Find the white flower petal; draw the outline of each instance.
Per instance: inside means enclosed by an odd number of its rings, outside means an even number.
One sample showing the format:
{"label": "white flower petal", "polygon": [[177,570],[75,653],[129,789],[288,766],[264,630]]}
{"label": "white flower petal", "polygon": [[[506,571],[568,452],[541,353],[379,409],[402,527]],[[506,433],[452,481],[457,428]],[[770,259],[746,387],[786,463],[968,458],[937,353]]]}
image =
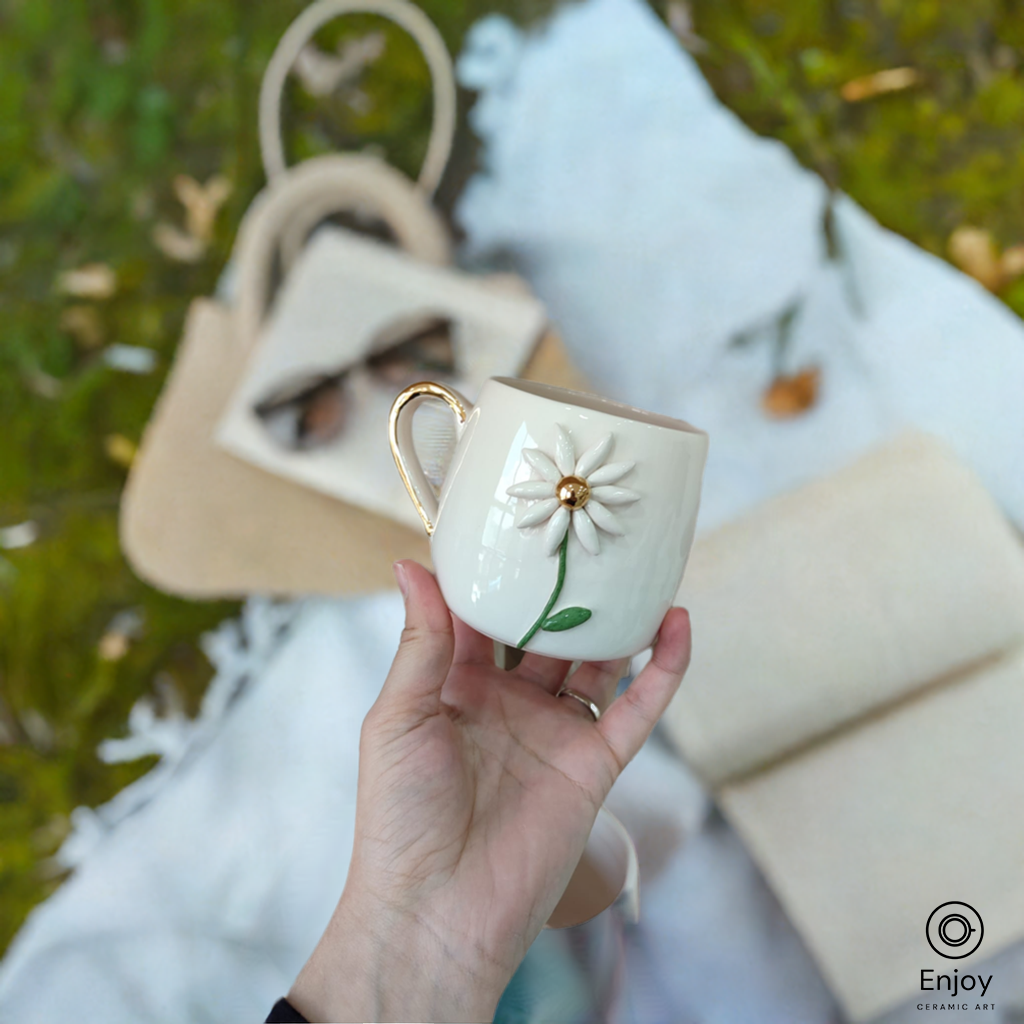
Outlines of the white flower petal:
{"label": "white flower petal", "polygon": [[613,438],[611,433],[607,434],[581,455],[575,466],[575,475],[586,479],[592,471],[601,465],[611,449]]}
{"label": "white flower petal", "polygon": [[550,554],[556,552],[566,533],[569,525],[570,511],[564,507],[559,507],[557,511],[553,514],[544,532],[544,544],[546,552]]}
{"label": "white flower petal", "polygon": [[618,536],[624,535],[624,530],[612,512],[598,501],[592,498],[586,503],[586,511],[595,525],[602,530],[610,534]]}
{"label": "white flower petal", "polygon": [[600,543],[597,532],[592,521],[584,509],[578,509],[572,515],[572,520],[575,533],[581,544],[590,554],[597,555],[600,550]]}
{"label": "white flower petal", "polygon": [[560,507],[557,499],[552,497],[544,500],[537,501],[526,510],[521,516],[517,516],[516,525],[523,529],[540,524],[545,521]]}
{"label": "white flower petal", "polygon": [[631,470],[635,467],[635,462],[629,461],[606,464],[591,472],[587,478],[591,487],[616,483]]}
{"label": "white flower petal", "polygon": [[574,446],[570,436],[562,426],[557,425],[556,434],[556,442],[555,463],[563,476],[572,475],[575,465],[575,455]]}
{"label": "white flower petal", "polygon": [[591,493],[601,504],[614,506],[629,504],[639,500],[640,494],[627,488],[615,486],[599,486],[592,489]]}
{"label": "white flower petal", "polygon": [[562,475],[550,457],[538,449],[523,449],[522,454],[524,460],[546,480],[552,483],[557,483],[561,479]]}
{"label": "white flower petal", "polygon": [[527,499],[537,499],[555,497],[555,486],[553,482],[545,480],[540,481],[531,481],[514,484],[506,489],[506,494],[512,497]]}

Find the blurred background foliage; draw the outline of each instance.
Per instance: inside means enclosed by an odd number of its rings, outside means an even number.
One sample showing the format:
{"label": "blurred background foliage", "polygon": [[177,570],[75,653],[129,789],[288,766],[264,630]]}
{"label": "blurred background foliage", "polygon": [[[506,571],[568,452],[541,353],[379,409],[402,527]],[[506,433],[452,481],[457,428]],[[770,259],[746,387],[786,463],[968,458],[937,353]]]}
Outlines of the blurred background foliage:
{"label": "blurred background foliage", "polygon": [[[188,603],[157,593],[135,577],[118,551],[117,510],[120,489],[175,349],[190,299],[214,291],[241,215],[262,184],[256,133],[256,103],[262,70],[278,38],[306,0],[0,0],[0,601],[0,949],[5,947],[31,907],[61,882],[51,857],[64,839],[73,807],[100,804],[152,765],[103,765],[94,752],[102,738],[124,734],[129,709],[140,696],[194,713],[211,672],[197,644],[201,634],[236,609],[231,603]],[[950,255],[1023,314],[1024,238],[1024,13],[1008,0],[695,0],[657,6],[658,13],[699,61],[720,98],[757,131],[786,141],[801,162],[862,203],[881,222],[938,255]],[[317,67],[290,87],[288,144],[295,159],[340,147],[373,147],[413,174],[426,145],[430,110],[428,73],[410,39],[376,19],[359,17],[328,27],[316,40],[321,56],[356,67],[337,87],[316,96]],[[423,0],[454,53],[472,22],[495,9],[530,24],[552,8],[551,0]],[[439,199],[447,207],[473,166],[474,144],[463,124],[453,169]]]}

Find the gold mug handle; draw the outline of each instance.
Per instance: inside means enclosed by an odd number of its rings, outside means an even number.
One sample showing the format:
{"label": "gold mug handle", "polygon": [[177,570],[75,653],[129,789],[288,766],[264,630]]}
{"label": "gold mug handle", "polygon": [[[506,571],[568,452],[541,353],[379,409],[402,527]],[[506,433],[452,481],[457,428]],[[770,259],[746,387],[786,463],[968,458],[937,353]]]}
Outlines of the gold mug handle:
{"label": "gold mug handle", "polygon": [[441,384],[426,381],[410,385],[397,396],[392,406],[389,418],[389,437],[391,448],[400,476],[423,523],[428,537],[434,532],[438,511],[437,498],[415,453],[412,434],[412,414],[422,402],[432,399],[439,399],[445,402],[455,415],[460,427],[466,423],[470,405],[459,393]]}

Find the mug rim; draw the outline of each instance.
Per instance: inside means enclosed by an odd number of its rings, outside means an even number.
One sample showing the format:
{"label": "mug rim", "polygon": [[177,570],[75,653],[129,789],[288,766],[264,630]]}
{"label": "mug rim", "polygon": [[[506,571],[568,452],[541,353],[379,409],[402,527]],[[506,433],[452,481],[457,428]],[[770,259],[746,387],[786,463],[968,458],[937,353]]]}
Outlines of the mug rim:
{"label": "mug rim", "polygon": [[504,377],[491,377],[491,382],[537,397],[555,401],[592,412],[598,412],[650,426],[673,430],[682,433],[707,438],[707,433],[684,420],[649,411],[592,393],[576,391],[558,386],[518,378]]}

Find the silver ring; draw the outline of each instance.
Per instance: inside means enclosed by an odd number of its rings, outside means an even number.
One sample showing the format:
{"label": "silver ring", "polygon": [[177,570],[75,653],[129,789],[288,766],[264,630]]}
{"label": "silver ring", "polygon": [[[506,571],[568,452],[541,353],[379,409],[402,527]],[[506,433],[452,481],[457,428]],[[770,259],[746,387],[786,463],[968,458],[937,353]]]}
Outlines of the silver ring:
{"label": "silver ring", "polygon": [[601,716],[601,712],[597,704],[582,694],[568,687],[562,687],[555,696],[558,697],[568,696],[581,703],[588,710],[592,717],[594,722],[598,722]]}

